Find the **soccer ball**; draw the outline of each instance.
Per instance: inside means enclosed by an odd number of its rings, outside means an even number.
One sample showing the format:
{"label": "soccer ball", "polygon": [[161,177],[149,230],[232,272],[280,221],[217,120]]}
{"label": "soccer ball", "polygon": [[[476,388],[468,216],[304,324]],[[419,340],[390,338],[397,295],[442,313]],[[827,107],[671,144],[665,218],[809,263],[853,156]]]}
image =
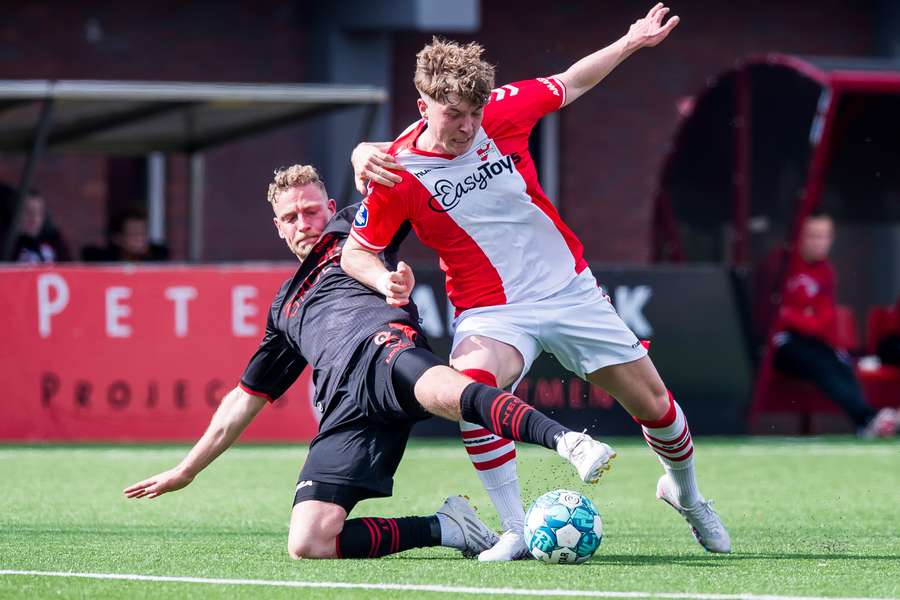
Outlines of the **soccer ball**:
{"label": "soccer ball", "polygon": [[524,531],[526,547],[536,559],[553,564],[580,564],[590,559],[600,545],[602,538],[602,520],[591,500],[574,491],[564,490],[556,490],[547,493],[536,499],[526,514]]}

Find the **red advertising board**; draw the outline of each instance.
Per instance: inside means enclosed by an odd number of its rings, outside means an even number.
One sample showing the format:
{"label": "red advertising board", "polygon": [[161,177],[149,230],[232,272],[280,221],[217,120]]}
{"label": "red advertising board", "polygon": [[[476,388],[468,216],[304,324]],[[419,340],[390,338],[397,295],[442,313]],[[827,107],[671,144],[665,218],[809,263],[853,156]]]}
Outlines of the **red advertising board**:
{"label": "red advertising board", "polygon": [[[292,274],[292,267],[255,266],[251,267],[131,266],[20,268],[0,268],[0,314],[3,318],[0,367],[5,399],[0,404],[0,440],[148,440],[193,440],[201,435],[221,397],[236,385],[243,369],[263,335],[268,307],[281,282]],[[310,372],[306,372],[284,397],[264,409],[242,438],[249,440],[310,440],[318,428],[311,400]]]}

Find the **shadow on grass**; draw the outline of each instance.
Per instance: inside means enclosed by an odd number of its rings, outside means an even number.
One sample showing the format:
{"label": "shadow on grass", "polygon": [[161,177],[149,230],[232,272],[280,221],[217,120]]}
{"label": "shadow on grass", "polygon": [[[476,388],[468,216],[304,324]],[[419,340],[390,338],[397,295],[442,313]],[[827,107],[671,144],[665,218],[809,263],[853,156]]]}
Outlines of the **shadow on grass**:
{"label": "shadow on grass", "polygon": [[[898,561],[900,555],[825,554],[785,553],[734,553],[727,555],[704,554],[700,555],[619,555],[601,554],[583,565],[590,567],[678,565],[705,567],[721,567],[737,561],[758,560],[783,560],[788,561],[807,560],[811,561],[832,560]],[[461,556],[408,556],[402,554],[384,558],[391,560],[422,561],[467,561]]]}
{"label": "shadow on grass", "polygon": [[706,554],[693,556],[677,555],[618,555],[600,554],[584,565],[591,567],[620,566],[649,566],[678,564],[676,565],[706,567],[710,566],[721,567],[736,561],[761,560],[769,561],[776,560],[794,561],[801,560],[815,561],[828,560],[898,561],[900,555],[873,555],[832,553],[828,554],[792,553],[734,553],[726,555],[718,555]]}

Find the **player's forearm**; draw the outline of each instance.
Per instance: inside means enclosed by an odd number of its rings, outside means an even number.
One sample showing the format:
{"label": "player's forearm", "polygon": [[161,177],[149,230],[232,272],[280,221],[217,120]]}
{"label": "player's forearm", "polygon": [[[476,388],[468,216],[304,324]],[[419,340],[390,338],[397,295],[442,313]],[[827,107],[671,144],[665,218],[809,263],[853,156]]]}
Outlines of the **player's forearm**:
{"label": "player's forearm", "polygon": [[556,76],[566,86],[566,104],[569,104],[602,81],[610,72],[638,49],[638,47],[630,43],[628,36],[624,36],[608,46],[581,59],[572,65],[564,72]]}
{"label": "player's forearm", "polygon": [[207,429],[185,458],[179,464],[178,468],[187,475],[194,477],[230,446],[231,446],[265,404],[265,399],[247,393],[239,388],[235,388],[225,396],[213,416]]}
{"label": "player's forearm", "polygon": [[354,243],[351,238],[344,246],[341,259],[341,267],[350,276],[374,290],[384,294],[383,283],[389,272],[377,255]]}

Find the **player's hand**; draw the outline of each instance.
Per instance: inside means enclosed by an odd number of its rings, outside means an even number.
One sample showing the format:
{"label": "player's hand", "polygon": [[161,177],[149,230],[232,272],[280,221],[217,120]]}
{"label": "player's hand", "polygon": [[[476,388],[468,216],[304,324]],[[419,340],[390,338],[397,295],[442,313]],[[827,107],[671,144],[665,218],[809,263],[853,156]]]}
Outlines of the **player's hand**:
{"label": "player's hand", "polygon": [[384,274],[379,282],[378,287],[379,291],[384,294],[388,305],[400,307],[408,304],[411,293],[415,283],[415,278],[412,270],[405,262],[400,261],[395,271],[388,272]]}
{"label": "player's hand", "polygon": [[681,20],[677,15],[672,17],[663,25],[663,20],[671,10],[662,3],[658,3],[649,11],[645,17],[632,24],[627,34],[628,46],[634,49],[645,47],[652,47],[661,43],[678,24]]}
{"label": "player's hand", "polygon": [[390,187],[403,180],[400,176],[389,171],[389,169],[398,170],[404,169],[392,155],[381,151],[373,144],[361,143],[352,151],[351,161],[354,171],[354,179],[357,190],[363,195],[367,193],[366,188],[368,180]]}
{"label": "player's hand", "polygon": [[134,499],[145,497],[150,498],[155,498],[165,493],[175,491],[184,488],[193,481],[194,477],[185,473],[181,469],[175,468],[163,472],[144,480],[134,484],[122,491],[127,498]]}

